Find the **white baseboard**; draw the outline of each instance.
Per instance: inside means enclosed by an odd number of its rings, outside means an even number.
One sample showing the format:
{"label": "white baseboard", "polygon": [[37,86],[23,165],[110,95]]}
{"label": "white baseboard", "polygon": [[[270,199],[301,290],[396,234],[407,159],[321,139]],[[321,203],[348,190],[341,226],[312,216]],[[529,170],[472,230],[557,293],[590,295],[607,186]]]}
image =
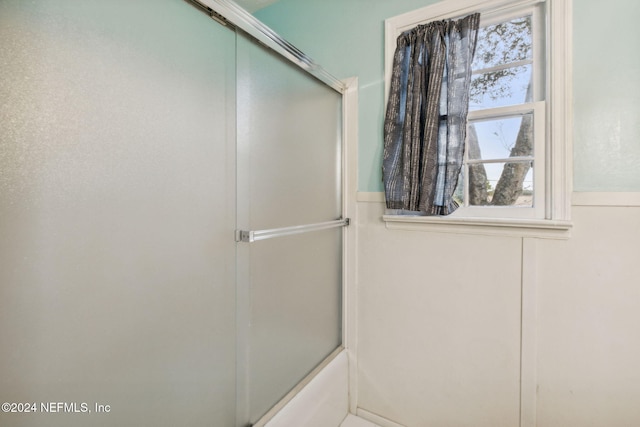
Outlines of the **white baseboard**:
{"label": "white baseboard", "polygon": [[381,427],[406,427],[383,417],[358,407],[356,415],[359,417],[374,423]]}

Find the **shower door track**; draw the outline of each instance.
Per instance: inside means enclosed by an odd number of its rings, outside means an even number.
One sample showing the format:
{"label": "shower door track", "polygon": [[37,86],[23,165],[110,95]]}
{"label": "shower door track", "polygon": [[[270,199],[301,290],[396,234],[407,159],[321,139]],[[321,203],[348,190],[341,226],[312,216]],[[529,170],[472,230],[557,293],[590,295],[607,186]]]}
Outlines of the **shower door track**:
{"label": "shower door track", "polygon": [[226,0],[184,0],[195,5],[206,13],[213,19],[225,26],[229,24],[247,34],[265,46],[275,51],[339,93],[344,94],[347,88],[344,82],[332,75],[312,59],[293,45],[281,37],[270,28],[258,20],[254,16],[232,1]]}

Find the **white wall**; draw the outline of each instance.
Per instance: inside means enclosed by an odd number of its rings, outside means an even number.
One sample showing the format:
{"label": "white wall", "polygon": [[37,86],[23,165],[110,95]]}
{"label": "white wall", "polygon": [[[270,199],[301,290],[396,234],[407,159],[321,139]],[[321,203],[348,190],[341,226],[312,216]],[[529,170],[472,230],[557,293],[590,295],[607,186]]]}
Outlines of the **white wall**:
{"label": "white wall", "polygon": [[456,235],[407,231],[387,230],[381,218],[383,211],[383,203],[360,203],[358,222],[359,245],[358,330],[358,407],[408,426],[516,426],[519,414],[520,279],[521,240],[517,238]]}
{"label": "white wall", "polygon": [[566,241],[540,241],[538,249],[538,381],[539,385],[538,406],[538,425],[546,427],[559,426],[566,427],[577,426],[628,427],[640,425],[640,282],[640,260],[638,246],[640,234],[640,207],[610,207],[582,206],[573,208],[574,228],[573,237]]}
{"label": "white wall", "polygon": [[[640,357],[640,264],[636,245],[640,230],[640,207],[573,206],[574,229],[570,239],[561,240],[462,235],[386,229],[381,219],[383,204],[378,202],[360,202],[358,222],[359,247],[358,286],[358,406],[362,416],[373,413],[407,426],[482,426],[607,427],[640,425],[640,370],[636,364]],[[521,402],[521,355],[523,397]],[[523,285],[526,298],[521,300]]]}

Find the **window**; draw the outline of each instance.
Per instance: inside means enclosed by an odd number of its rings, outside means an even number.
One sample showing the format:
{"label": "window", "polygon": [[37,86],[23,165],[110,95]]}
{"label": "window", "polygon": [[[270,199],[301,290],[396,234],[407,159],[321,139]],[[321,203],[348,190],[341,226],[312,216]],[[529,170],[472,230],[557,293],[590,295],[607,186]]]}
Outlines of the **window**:
{"label": "window", "polygon": [[489,217],[544,218],[545,192],[544,178],[545,174],[544,30],[544,12],[539,4],[505,13],[486,14],[482,17],[472,69],[466,149],[463,167],[456,192],[456,199],[462,208],[456,215],[482,217]]}
{"label": "window", "polygon": [[570,184],[568,175],[570,155],[569,84],[569,20],[568,0],[466,0],[455,1],[447,0],[386,21],[386,63],[388,76],[396,39],[399,34],[420,24],[434,20],[460,17],[473,12],[481,12],[480,30],[473,63],[465,157],[455,196],[461,207],[448,217],[401,218],[393,215],[385,216],[386,223],[415,222],[499,226],[568,229]]}

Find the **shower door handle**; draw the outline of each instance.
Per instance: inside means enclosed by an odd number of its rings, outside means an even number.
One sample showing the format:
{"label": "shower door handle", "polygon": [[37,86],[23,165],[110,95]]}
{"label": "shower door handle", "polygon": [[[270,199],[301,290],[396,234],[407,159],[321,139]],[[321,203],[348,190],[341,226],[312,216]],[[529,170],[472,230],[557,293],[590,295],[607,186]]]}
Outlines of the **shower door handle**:
{"label": "shower door handle", "polygon": [[309,232],[322,230],[339,227],[347,226],[351,223],[349,217],[332,221],[310,224],[286,227],[261,230],[236,230],[236,242],[243,242],[250,243],[261,240]]}

